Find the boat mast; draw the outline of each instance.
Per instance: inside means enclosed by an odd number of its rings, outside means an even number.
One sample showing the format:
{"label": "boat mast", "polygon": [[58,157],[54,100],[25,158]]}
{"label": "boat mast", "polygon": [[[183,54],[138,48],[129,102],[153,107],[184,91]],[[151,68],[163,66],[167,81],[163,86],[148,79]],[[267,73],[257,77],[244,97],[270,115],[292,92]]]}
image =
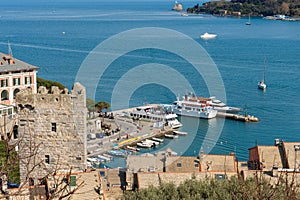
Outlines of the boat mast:
{"label": "boat mast", "polygon": [[266,58],[264,58],[264,66],[263,77],[262,81],[265,82],[265,78],[266,64]]}

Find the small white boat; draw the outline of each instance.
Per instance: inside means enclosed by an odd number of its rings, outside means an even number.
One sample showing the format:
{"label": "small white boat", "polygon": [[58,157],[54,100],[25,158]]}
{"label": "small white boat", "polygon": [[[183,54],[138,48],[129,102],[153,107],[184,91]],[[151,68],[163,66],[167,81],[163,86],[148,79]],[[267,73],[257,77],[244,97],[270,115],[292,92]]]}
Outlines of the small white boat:
{"label": "small white boat", "polygon": [[258,88],[264,90],[265,90],[267,86],[266,85],[264,82],[264,80],[262,80],[262,81],[258,83]]}
{"label": "small white boat", "polygon": [[160,142],[148,139],[147,139],[143,142],[148,143],[152,145],[159,145],[160,143]]}
{"label": "small white boat", "polygon": [[174,131],[172,132],[176,135],[183,135],[184,136],[188,134],[187,132],[178,131]]}
{"label": "small white boat", "polygon": [[266,65],[266,61],[264,61],[265,65],[264,63],[264,68],[262,80],[261,82],[258,82],[258,89],[260,89],[265,90],[267,86],[265,83],[265,77]]}
{"label": "small white boat", "polygon": [[151,148],[152,146],[152,144],[143,142],[139,142],[138,144],[137,142],[137,146],[143,148]]}
{"label": "small white boat", "polygon": [[176,139],[178,138],[178,135],[169,134],[165,134],[166,139],[167,138]]}
{"label": "small white boat", "polygon": [[217,37],[217,35],[216,34],[212,34],[205,32],[207,33],[205,33],[201,35],[200,34],[200,38],[205,39],[212,39]]}
{"label": "small white boat", "polygon": [[102,155],[108,158],[110,158],[110,160],[113,160],[114,157],[108,154],[105,153]]}
{"label": "small white boat", "polygon": [[249,13],[249,18],[247,22],[244,24],[248,25],[251,25],[250,15]]}
{"label": "small white boat", "polygon": [[89,162],[93,165],[100,165],[101,164],[100,160],[94,157],[92,158],[87,158],[87,162]]}
{"label": "small white boat", "polygon": [[153,137],[152,140],[162,143],[164,140],[160,138]]}
{"label": "small white boat", "polygon": [[106,161],[104,162],[109,162],[111,159],[107,157],[102,155],[98,155],[98,159],[99,157],[100,159]]}
{"label": "small white boat", "polygon": [[187,17],[188,15],[188,13],[181,13],[181,16]]}
{"label": "small white boat", "polygon": [[133,151],[137,151],[137,152],[141,150],[138,148],[133,147],[129,146],[126,147],[126,148]]}

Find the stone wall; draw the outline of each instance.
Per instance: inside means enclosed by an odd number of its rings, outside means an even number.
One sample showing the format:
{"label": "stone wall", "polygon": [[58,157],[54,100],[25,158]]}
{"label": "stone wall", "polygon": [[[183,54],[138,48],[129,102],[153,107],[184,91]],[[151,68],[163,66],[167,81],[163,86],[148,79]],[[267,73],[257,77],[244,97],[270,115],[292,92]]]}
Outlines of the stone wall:
{"label": "stone wall", "polygon": [[[84,171],[86,167],[87,150],[86,143],[86,117],[87,112],[86,105],[86,92],[84,87],[79,83],[75,83],[70,94],[67,89],[61,91],[56,87],[52,87],[50,94],[45,87],[40,87],[37,94],[33,94],[30,90],[26,90],[20,91],[17,95],[16,100],[18,108],[18,129],[20,138],[19,153],[21,157],[20,170],[22,182],[29,178],[33,178],[35,185],[38,179],[53,171],[57,168],[60,171],[66,171],[72,169],[72,171]],[[25,177],[34,166],[35,168],[28,178]],[[30,155],[37,154],[34,156]]]}

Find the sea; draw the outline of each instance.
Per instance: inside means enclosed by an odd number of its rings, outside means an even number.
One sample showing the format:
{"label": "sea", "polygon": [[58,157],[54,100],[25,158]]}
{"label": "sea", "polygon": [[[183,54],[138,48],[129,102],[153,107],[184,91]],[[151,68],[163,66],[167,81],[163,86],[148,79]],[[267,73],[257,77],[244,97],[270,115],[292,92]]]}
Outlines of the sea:
{"label": "sea", "polygon": [[[169,141],[152,152],[169,147],[181,155],[196,156],[203,149],[212,154],[227,154],[234,152],[239,160],[246,161],[248,157],[248,149],[257,145],[273,145],[276,137],[288,142],[300,142],[300,21],[267,20],[260,17],[252,17],[250,26],[245,25],[249,17],[222,17],[200,14],[183,17],[180,12],[173,11],[174,1],[166,0],[149,0],[133,1],[110,0],[70,1],[46,0],[38,2],[12,0],[1,5],[0,16],[0,52],[8,53],[8,42],[14,57],[39,67],[38,77],[60,82],[70,89],[75,81],[80,80],[86,87],[88,97],[98,101],[108,101],[112,108],[123,108],[143,105],[149,103],[172,103],[178,96],[186,94],[192,88],[197,96],[215,96],[229,105],[243,108],[243,112],[257,117],[261,120],[256,123],[217,119],[208,120],[191,118],[180,118],[184,125],[181,130],[190,133],[185,137],[181,137],[175,141]],[[195,58],[202,66],[201,70],[214,66],[218,73],[209,78],[216,81],[226,94],[226,99],[213,88],[207,85],[207,77],[201,75],[192,67],[196,64],[183,56],[195,55],[188,45],[192,43],[202,48],[202,54]],[[85,63],[92,58],[96,64],[83,76],[79,73]],[[113,43],[116,38],[127,37],[126,33],[141,33],[130,42],[130,37],[118,43]],[[203,40],[199,36],[206,32],[217,34],[215,39]],[[257,83],[262,80],[264,74],[267,87],[266,91],[258,90]],[[199,1],[183,0],[182,4],[185,9],[199,3]],[[95,53],[96,48],[109,43],[110,49],[103,49]],[[144,40],[152,44],[143,48],[139,42]],[[178,46],[175,39],[168,45],[168,38],[179,37]],[[190,85],[177,91],[172,86],[185,86]],[[106,66],[102,66],[109,58],[115,58]],[[95,67],[103,69],[103,74],[94,71]],[[159,35],[161,30],[166,39],[162,41]],[[112,101],[113,97],[120,100],[120,105]],[[181,36],[189,40],[185,43],[179,40]],[[171,48],[175,48],[183,54],[178,55]],[[127,51],[120,54],[118,50],[128,48]],[[209,57],[209,65],[202,57]],[[167,79],[171,85],[163,82]],[[90,85],[91,79],[96,83]],[[163,44],[166,48],[158,48]],[[149,30],[148,35],[143,32]]]}

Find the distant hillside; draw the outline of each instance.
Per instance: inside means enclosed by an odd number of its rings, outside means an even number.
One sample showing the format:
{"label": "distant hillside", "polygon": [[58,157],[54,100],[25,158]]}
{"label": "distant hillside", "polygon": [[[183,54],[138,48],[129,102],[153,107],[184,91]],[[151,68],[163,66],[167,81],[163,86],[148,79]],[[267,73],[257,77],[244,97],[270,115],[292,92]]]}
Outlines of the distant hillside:
{"label": "distant hillside", "polygon": [[241,15],[247,15],[249,14],[253,16],[272,16],[277,14],[286,15],[294,17],[300,17],[300,0],[236,0],[228,1],[222,0],[220,1],[212,1],[204,3],[201,7],[198,3],[192,8],[188,8],[187,11],[189,13],[197,13],[195,14],[203,13],[217,15],[223,15],[225,9],[228,15],[232,15],[235,12],[241,12]]}

